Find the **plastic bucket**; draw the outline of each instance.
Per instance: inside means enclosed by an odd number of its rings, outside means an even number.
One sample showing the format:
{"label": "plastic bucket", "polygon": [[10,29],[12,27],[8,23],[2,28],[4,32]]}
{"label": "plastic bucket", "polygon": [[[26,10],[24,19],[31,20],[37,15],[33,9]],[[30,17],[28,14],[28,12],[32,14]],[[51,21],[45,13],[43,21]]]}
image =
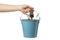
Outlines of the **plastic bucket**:
{"label": "plastic bucket", "polygon": [[31,38],[37,37],[37,32],[38,28],[39,20],[34,20],[22,19],[21,22],[22,24],[24,37]]}

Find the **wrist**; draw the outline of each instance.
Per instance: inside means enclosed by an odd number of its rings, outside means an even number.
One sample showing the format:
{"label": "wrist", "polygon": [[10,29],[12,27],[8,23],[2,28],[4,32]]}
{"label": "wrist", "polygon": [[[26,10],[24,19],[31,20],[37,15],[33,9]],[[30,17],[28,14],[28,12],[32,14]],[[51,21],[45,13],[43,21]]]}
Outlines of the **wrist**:
{"label": "wrist", "polygon": [[17,5],[15,6],[17,11],[20,11],[21,9],[21,5]]}

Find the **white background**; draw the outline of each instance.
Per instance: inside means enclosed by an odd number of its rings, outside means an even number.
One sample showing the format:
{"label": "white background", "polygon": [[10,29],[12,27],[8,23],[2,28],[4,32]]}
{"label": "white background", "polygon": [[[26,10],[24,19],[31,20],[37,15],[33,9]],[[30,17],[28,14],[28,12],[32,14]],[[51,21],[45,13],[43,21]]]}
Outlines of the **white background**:
{"label": "white background", "polygon": [[0,11],[0,40],[60,40],[60,0],[0,0],[0,3],[7,4],[12,4],[16,5],[17,4],[18,5],[23,4],[27,4],[33,6],[36,10],[40,12],[41,21],[40,22],[38,30],[38,34],[37,38],[24,38],[23,35],[22,28],[20,20],[21,12],[17,11],[18,12],[9,12],[1,13]]}

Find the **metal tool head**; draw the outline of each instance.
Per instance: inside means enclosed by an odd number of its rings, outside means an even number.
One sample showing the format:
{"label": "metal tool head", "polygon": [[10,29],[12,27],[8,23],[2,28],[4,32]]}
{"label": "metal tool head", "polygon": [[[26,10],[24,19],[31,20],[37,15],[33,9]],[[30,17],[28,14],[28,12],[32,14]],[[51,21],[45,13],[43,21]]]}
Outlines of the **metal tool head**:
{"label": "metal tool head", "polygon": [[30,11],[30,17],[32,20],[34,16],[33,12],[35,11],[32,9],[30,9],[29,13]]}

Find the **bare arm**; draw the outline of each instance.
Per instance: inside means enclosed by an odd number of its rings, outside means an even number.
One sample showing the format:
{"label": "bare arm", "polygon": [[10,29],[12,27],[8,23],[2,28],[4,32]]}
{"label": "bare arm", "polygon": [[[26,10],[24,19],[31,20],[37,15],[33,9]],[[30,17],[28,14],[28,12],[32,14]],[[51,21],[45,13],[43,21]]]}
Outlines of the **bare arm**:
{"label": "bare arm", "polygon": [[5,12],[14,11],[18,11],[18,7],[20,6],[16,5],[12,5],[4,4],[0,4],[0,12]]}
{"label": "bare arm", "polygon": [[30,9],[31,8],[33,7],[26,5],[12,5],[4,4],[0,4],[0,12],[5,12],[16,11],[20,11],[24,13],[24,12],[28,12]]}

